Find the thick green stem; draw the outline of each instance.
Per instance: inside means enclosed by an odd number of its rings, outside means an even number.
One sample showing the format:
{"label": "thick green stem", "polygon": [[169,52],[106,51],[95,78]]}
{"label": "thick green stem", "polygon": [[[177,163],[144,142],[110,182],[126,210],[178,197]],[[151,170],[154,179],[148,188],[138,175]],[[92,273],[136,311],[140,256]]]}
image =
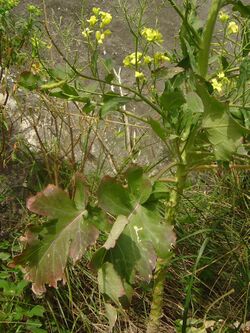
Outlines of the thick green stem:
{"label": "thick green stem", "polygon": [[147,327],[147,333],[158,333],[159,329],[160,319],[162,315],[163,303],[164,288],[164,284],[166,276],[166,267],[167,263],[165,260],[159,259],[158,259],[155,271],[154,278],[153,296],[151,304],[151,308],[149,320]]}
{"label": "thick green stem", "polygon": [[208,71],[209,56],[212,39],[215,25],[216,23],[217,17],[222,4],[222,0],[212,0],[211,6],[210,9],[202,39],[201,46],[198,57],[198,63],[199,73],[202,77],[206,78]]}
{"label": "thick green stem", "polygon": [[[171,253],[168,260],[158,259],[154,276],[154,283],[150,314],[148,323],[147,328],[147,333],[158,333],[159,331],[160,320],[162,316],[163,307],[164,289],[164,285],[166,277],[167,267],[171,260]],[[176,178],[176,187],[171,191],[169,200],[166,204],[166,214],[165,216],[167,224],[174,224],[175,217],[178,204],[185,185],[187,174],[186,167],[182,164],[177,165]]]}

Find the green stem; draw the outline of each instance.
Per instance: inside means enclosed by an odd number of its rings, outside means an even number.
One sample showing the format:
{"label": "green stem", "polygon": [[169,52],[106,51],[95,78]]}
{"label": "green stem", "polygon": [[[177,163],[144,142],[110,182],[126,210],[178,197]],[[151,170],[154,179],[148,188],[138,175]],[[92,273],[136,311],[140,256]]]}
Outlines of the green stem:
{"label": "green stem", "polygon": [[[151,305],[151,309],[149,317],[149,321],[147,327],[147,333],[158,333],[159,331],[160,320],[162,316],[163,309],[164,287],[166,276],[167,269],[172,257],[170,253],[170,257],[166,260],[158,258],[154,276],[154,283],[152,300]],[[184,164],[178,164],[176,172],[176,187],[171,191],[169,200],[166,204],[166,210],[165,219],[167,224],[174,224],[175,217],[178,204],[180,200],[184,188],[187,175],[187,171]]]}
{"label": "green stem", "polygon": [[208,16],[206,26],[204,31],[200,50],[198,56],[198,63],[199,73],[202,77],[206,78],[208,70],[209,56],[212,38],[218,14],[222,4],[222,0],[212,0],[212,2]]}
{"label": "green stem", "polygon": [[168,262],[162,259],[158,259],[155,271],[154,278],[153,296],[151,304],[151,308],[148,325],[147,326],[147,333],[158,333],[159,331],[160,319],[162,316],[163,303],[164,289],[164,285],[166,277],[166,267],[171,258],[171,256],[170,255]]}

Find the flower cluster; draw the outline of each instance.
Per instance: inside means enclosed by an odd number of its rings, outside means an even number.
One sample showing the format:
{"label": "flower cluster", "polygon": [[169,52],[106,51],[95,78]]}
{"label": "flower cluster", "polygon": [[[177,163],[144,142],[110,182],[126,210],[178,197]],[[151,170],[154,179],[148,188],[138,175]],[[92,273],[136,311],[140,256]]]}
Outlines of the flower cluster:
{"label": "flower cluster", "polygon": [[[137,80],[144,81],[146,80],[144,73],[140,71],[143,66],[148,66],[149,69],[155,69],[165,62],[170,62],[170,58],[168,57],[167,52],[155,52],[151,55],[147,54],[147,46],[144,53],[140,52],[132,53],[126,56],[123,61],[124,66],[127,67],[134,68],[135,72],[135,77]],[[163,43],[163,37],[160,31],[156,29],[144,27],[141,31],[141,36],[146,40],[148,44],[151,43],[159,44]]]}
{"label": "flower cluster", "polygon": [[230,21],[229,23],[230,16],[226,13],[222,11],[219,13],[219,17],[220,21],[224,24],[227,24],[226,30],[228,35],[235,34],[239,32],[239,27],[235,21]]}
{"label": "flower cluster", "polygon": [[228,83],[229,83],[229,79],[226,77],[224,72],[219,72],[216,78],[213,78],[211,81],[211,83],[213,87],[213,89],[220,93],[221,91],[222,93],[223,87],[224,85]]}
{"label": "flower cluster", "polygon": [[222,23],[226,23],[229,19],[229,15],[226,13],[222,11],[219,13],[219,18]]}
{"label": "flower cluster", "polygon": [[40,63],[36,62],[32,64],[31,67],[31,72],[35,75],[41,72],[42,68],[42,65]]}
{"label": "flower cluster", "polygon": [[39,16],[41,15],[41,11],[40,8],[34,5],[31,4],[27,6],[27,9],[29,13],[34,15],[35,16]]}
{"label": "flower cluster", "polygon": [[52,48],[52,44],[49,44],[41,39],[41,38],[36,35],[34,35],[34,36],[30,38],[30,40],[32,47],[33,51],[32,54],[36,54],[36,51],[34,50],[45,48],[50,49]]}
{"label": "flower cluster", "polygon": [[140,52],[136,52],[138,53],[133,53],[129,55],[126,56],[123,61],[123,64],[128,67],[132,67],[136,65],[137,64],[141,64],[143,56],[144,55]]}
{"label": "flower cluster", "polygon": [[101,20],[100,27],[102,29],[111,23],[112,19],[112,15],[110,13],[106,12],[100,11]]}
{"label": "flower cluster", "polygon": [[[149,68],[153,65],[156,67],[160,67],[158,66],[165,62],[170,62],[170,58],[164,53],[160,52],[156,52],[152,57],[149,55],[145,55],[144,56],[142,52],[137,52],[136,54],[135,52],[126,56],[123,61],[124,66],[127,67],[133,68],[136,66],[137,68],[139,64],[141,66],[145,65],[149,66]],[[135,78],[141,80],[145,80],[145,75],[141,72],[137,70],[135,72]]]}
{"label": "flower cluster", "polygon": [[168,63],[170,60],[170,58],[164,53],[160,52],[156,52],[152,57],[148,55],[142,56],[144,55],[140,52],[137,52],[137,56],[136,58],[136,53],[132,53],[126,56],[123,61],[124,66],[128,67],[132,67],[136,65],[141,64],[149,65],[154,64],[155,66],[159,66],[162,63],[167,61]]}
{"label": "flower cluster", "polygon": [[[89,26],[85,28],[82,32],[83,37],[88,39],[90,35],[94,32],[95,32],[95,38],[98,44],[103,44],[105,37],[109,36],[112,32],[108,29],[104,29],[111,23],[112,19],[112,15],[110,13],[102,11],[101,10],[100,8],[94,7],[92,10],[93,15],[91,15],[89,19],[87,21],[89,25]],[[93,30],[96,26],[97,30]]]}
{"label": "flower cluster", "polygon": [[211,81],[213,88],[213,89],[218,91],[219,92],[223,91],[222,90],[222,83],[217,80],[217,78],[213,78]]}
{"label": "flower cluster", "polygon": [[142,32],[141,32],[143,37],[150,43],[162,43],[163,41],[163,37],[161,33],[157,30],[150,28],[145,28],[147,27],[143,28]]}
{"label": "flower cluster", "polygon": [[135,53],[132,53],[126,56],[123,61],[123,65],[127,67],[133,67],[133,66],[141,64],[148,65],[155,64],[153,65],[158,66],[164,62],[169,61],[170,61],[170,58],[164,53],[160,52],[156,52],[152,57],[148,55],[142,56],[144,55],[140,52],[137,52],[137,59]]}
{"label": "flower cluster", "polygon": [[170,62],[170,58],[168,56],[167,57],[165,53],[160,52],[156,52],[154,55],[154,62],[156,66],[157,66],[164,62]]}
{"label": "flower cluster", "polygon": [[135,71],[135,78],[141,81],[145,81],[146,80],[145,76],[143,72]]}
{"label": "flower cluster", "polygon": [[227,32],[230,36],[230,34],[234,34],[238,33],[239,29],[239,27],[236,22],[232,21],[230,22],[229,23],[227,28]]}

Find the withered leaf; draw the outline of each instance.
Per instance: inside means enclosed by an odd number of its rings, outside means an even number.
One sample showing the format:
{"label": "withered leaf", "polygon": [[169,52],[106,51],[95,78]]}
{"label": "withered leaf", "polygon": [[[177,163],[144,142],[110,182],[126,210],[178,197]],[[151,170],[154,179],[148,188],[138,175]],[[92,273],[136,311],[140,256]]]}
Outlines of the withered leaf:
{"label": "withered leaf", "polygon": [[35,294],[43,294],[46,290],[46,284],[50,286],[57,287],[57,282],[61,280],[66,282],[65,267],[69,258],[75,263],[85,252],[88,247],[96,242],[99,235],[99,231],[91,222],[87,217],[88,213],[84,205],[76,204],[71,200],[66,192],[59,188],[53,185],[48,185],[45,190],[30,198],[27,203],[28,209],[37,214],[48,217],[50,220],[39,227],[31,226],[26,233],[22,240],[26,245],[22,253],[14,258],[13,264],[21,266],[25,274],[25,278],[32,282],[32,288]]}

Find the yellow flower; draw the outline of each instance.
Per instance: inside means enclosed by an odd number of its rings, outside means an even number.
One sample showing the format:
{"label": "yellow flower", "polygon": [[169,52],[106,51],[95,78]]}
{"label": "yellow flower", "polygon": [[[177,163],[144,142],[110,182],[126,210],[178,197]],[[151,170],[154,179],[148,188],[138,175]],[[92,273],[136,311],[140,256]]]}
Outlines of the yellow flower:
{"label": "yellow flower", "polygon": [[36,36],[32,36],[30,40],[33,47],[37,47],[40,48],[38,47],[42,48],[47,47],[47,43],[42,40]]}
{"label": "yellow flower", "polygon": [[112,20],[112,15],[110,13],[106,12],[100,11],[101,18],[102,22],[101,21],[100,27],[101,29],[110,24]]}
{"label": "yellow flower", "polygon": [[220,72],[219,74],[218,72],[218,78],[221,79],[225,78],[225,73],[224,72]]}
{"label": "yellow flower", "polygon": [[31,4],[27,6],[28,13],[29,11],[30,13],[36,15],[34,16],[39,16],[41,15],[41,11],[38,6],[32,5]]}
{"label": "yellow flower", "polygon": [[135,78],[141,81],[145,80],[145,76],[142,72],[136,71],[135,72]]}
{"label": "yellow flower", "polygon": [[238,33],[239,29],[239,26],[235,23],[237,22],[232,21],[230,22],[229,22],[227,30],[228,34],[234,34]]}
{"label": "yellow flower", "polygon": [[163,53],[157,52],[154,55],[154,60],[156,65],[157,65],[162,62],[166,62],[164,61],[170,62],[170,58]]}
{"label": "yellow flower", "polygon": [[41,71],[42,67],[40,63],[33,63],[31,66],[31,71],[34,75],[39,73]]}
{"label": "yellow flower", "polygon": [[98,21],[97,17],[94,15],[92,15],[89,20],[86,21],[89,22],[90,26],[94,26]]}
{"label": "yellow flower", "polygon": [[146,55],[145,57],[144,55],[144,62],[145,64],[149,64],[152,63],[153,59],[151,56]]}
{"label": "yellow flower", "polygon": [[229,19],[229,15],[226,13],[222,11],[219,13],[219,18],[222,23],[224,23],[228,21]]}
{"label": "yellow flower", "polygon": [[100,8],[96,7],[94,7],[93,6],[92,11],[96,16],[98,16],[100,12]]}
{"label": "yellow flower", "polygon": [[96,31],[96,36],[95,34],[96,38],[96,39],[98,43],[99,44],[103,44],[103,42],[105,38],[105,34],[100,32],[101,31]]}
{"label": "yellow flower", "polygon": [[221,92],[222,90],[222,84],[221,82],[217,82],[219,81],[215,78],[211,80],[213,88],[213,89],[219,91],[217,92]]}
{"label": "yellow flower", "polygon": [[150,28],[143,28],[142,32],[142,36],[149,42],[155,42],[162,43],[163,41],[163,37],[161,33],[157,30]]}
{"label": "yellow flower", "polygon": [[87,28],[82,31],[82,35],[86,38],[88,38],[88,37],[93,31],[88,28]]}
{"label": "yellow flower", "polygon": [[137,52],[137,60],[136,57],[136,53],[133,53],[125,57],[123,61],[124,66],[132,66],[136,65],[136,61],[138,65],[139,64],[141,63],[142,56],[143,56],[141,52]]}
{"label": "yellow flower", "polygon": [[108,29],[104,31],[104,35],[106,36],[110,36],[112,32]]}

